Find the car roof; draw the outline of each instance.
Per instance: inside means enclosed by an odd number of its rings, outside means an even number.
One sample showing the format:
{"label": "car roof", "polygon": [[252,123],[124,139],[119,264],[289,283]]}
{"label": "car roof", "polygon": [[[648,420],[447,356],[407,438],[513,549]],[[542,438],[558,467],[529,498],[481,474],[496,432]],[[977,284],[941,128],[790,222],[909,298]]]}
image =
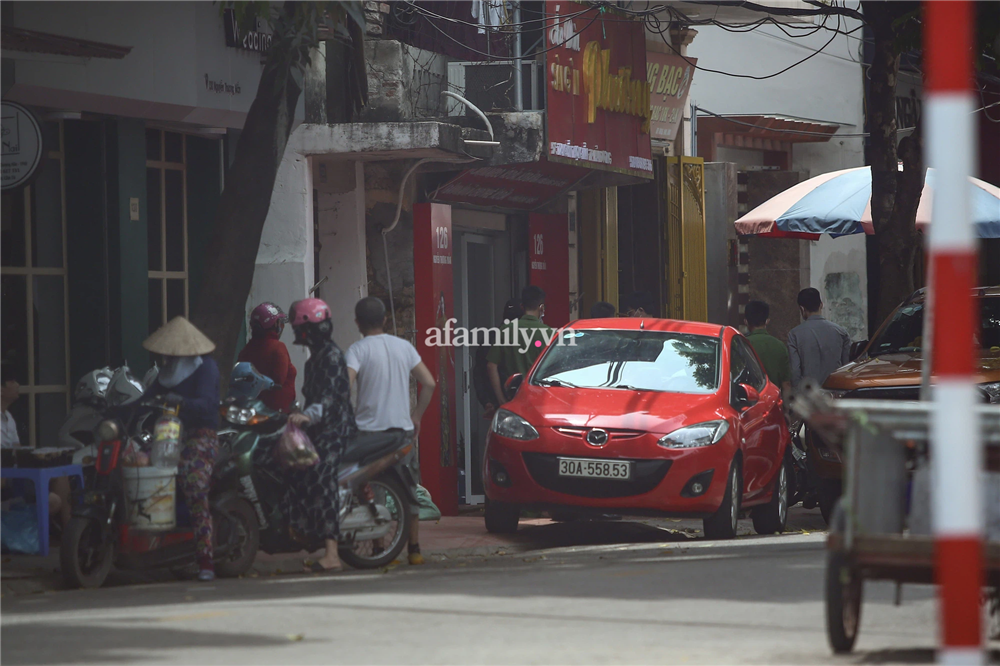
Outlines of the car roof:
{"label": "car roof", "polygon": [[[1000,297],[1000,285],[988,286],[977,287],[973,289],[973,295],[980,297]],[[926,288],[921,288],[912,294],[905,302],[908,303],[922,303],[926,300],[927,294]]]}
{"label": "car roof", "polygon": [[719,337],[725,327],[717,324],[670,319],[627,317],[619,317],[615,318],[591,319],[583,319],[568,323],[567,328],[586,330],[594,329],[615,330],[640,330],[682,333],[715,337]]}

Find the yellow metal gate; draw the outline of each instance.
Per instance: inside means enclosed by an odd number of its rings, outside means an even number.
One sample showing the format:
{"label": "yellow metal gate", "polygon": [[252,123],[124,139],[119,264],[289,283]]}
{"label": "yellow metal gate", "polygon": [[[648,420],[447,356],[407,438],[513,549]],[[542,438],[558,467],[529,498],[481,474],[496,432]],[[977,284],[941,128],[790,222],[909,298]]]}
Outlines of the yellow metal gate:
{"label": "yellow metal gate", "polygon": [[665,278],[667,286],[663,312],[670,318],[697,321],[707,321],[707,274],[704,189],[704,159],[696,157],[666,157],[665,177],[666,215],[664,227],[664,238],[666,250]]}

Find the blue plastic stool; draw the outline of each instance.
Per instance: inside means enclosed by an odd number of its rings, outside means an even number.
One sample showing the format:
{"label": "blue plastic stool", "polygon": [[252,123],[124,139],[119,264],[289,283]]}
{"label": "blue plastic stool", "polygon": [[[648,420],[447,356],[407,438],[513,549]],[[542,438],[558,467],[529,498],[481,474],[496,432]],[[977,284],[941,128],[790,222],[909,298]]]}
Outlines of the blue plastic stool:
{"label": "blue plastic stool", "polygon": [[82,489],[84,481],[81,465],[72,464],[58,467],[28,468],[0,468],[0,477],[6,478],[31,480],[34,484],[36,499],[36,511],[39,533],[39,554],[46,557],[49,552],[49,484],[52,479],[64,476],[78,478]]}

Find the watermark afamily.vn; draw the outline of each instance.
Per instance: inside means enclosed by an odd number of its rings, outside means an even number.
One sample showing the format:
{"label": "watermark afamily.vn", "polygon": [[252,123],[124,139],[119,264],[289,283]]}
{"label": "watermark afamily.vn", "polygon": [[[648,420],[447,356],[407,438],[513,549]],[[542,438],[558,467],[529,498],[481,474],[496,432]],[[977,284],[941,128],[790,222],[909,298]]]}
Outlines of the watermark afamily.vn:
{"label": "watermark afamily.vn", "polygon": [[[525,353],[533,346],[540,348],[548,346],[557,335],[559,330],[552,328],[521,327],[518,320],[505,320],[503,327],[483,327],[471,328],[456,326],[458,319],[450,318],[445,323],[443,328],[434,327],[426,329],[425,346],[448,346],[463,347],[490,346],[517,347],[520,353]],[[576,335],[559,335],[556,341],[557,345],[576,346]]]}

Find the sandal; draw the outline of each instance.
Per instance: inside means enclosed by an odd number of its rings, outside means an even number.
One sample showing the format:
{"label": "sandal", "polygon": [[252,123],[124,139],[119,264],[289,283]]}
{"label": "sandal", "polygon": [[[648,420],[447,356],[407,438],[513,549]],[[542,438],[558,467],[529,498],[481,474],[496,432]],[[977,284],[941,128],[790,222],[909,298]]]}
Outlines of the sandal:
{"label": "sandal", "polygon": [[332,567],[328,568],[324,567],[318,562],[312,562],[305,566],[309,572],[320,574],[330,574],[340,572],[343,570],[343,566]]}

